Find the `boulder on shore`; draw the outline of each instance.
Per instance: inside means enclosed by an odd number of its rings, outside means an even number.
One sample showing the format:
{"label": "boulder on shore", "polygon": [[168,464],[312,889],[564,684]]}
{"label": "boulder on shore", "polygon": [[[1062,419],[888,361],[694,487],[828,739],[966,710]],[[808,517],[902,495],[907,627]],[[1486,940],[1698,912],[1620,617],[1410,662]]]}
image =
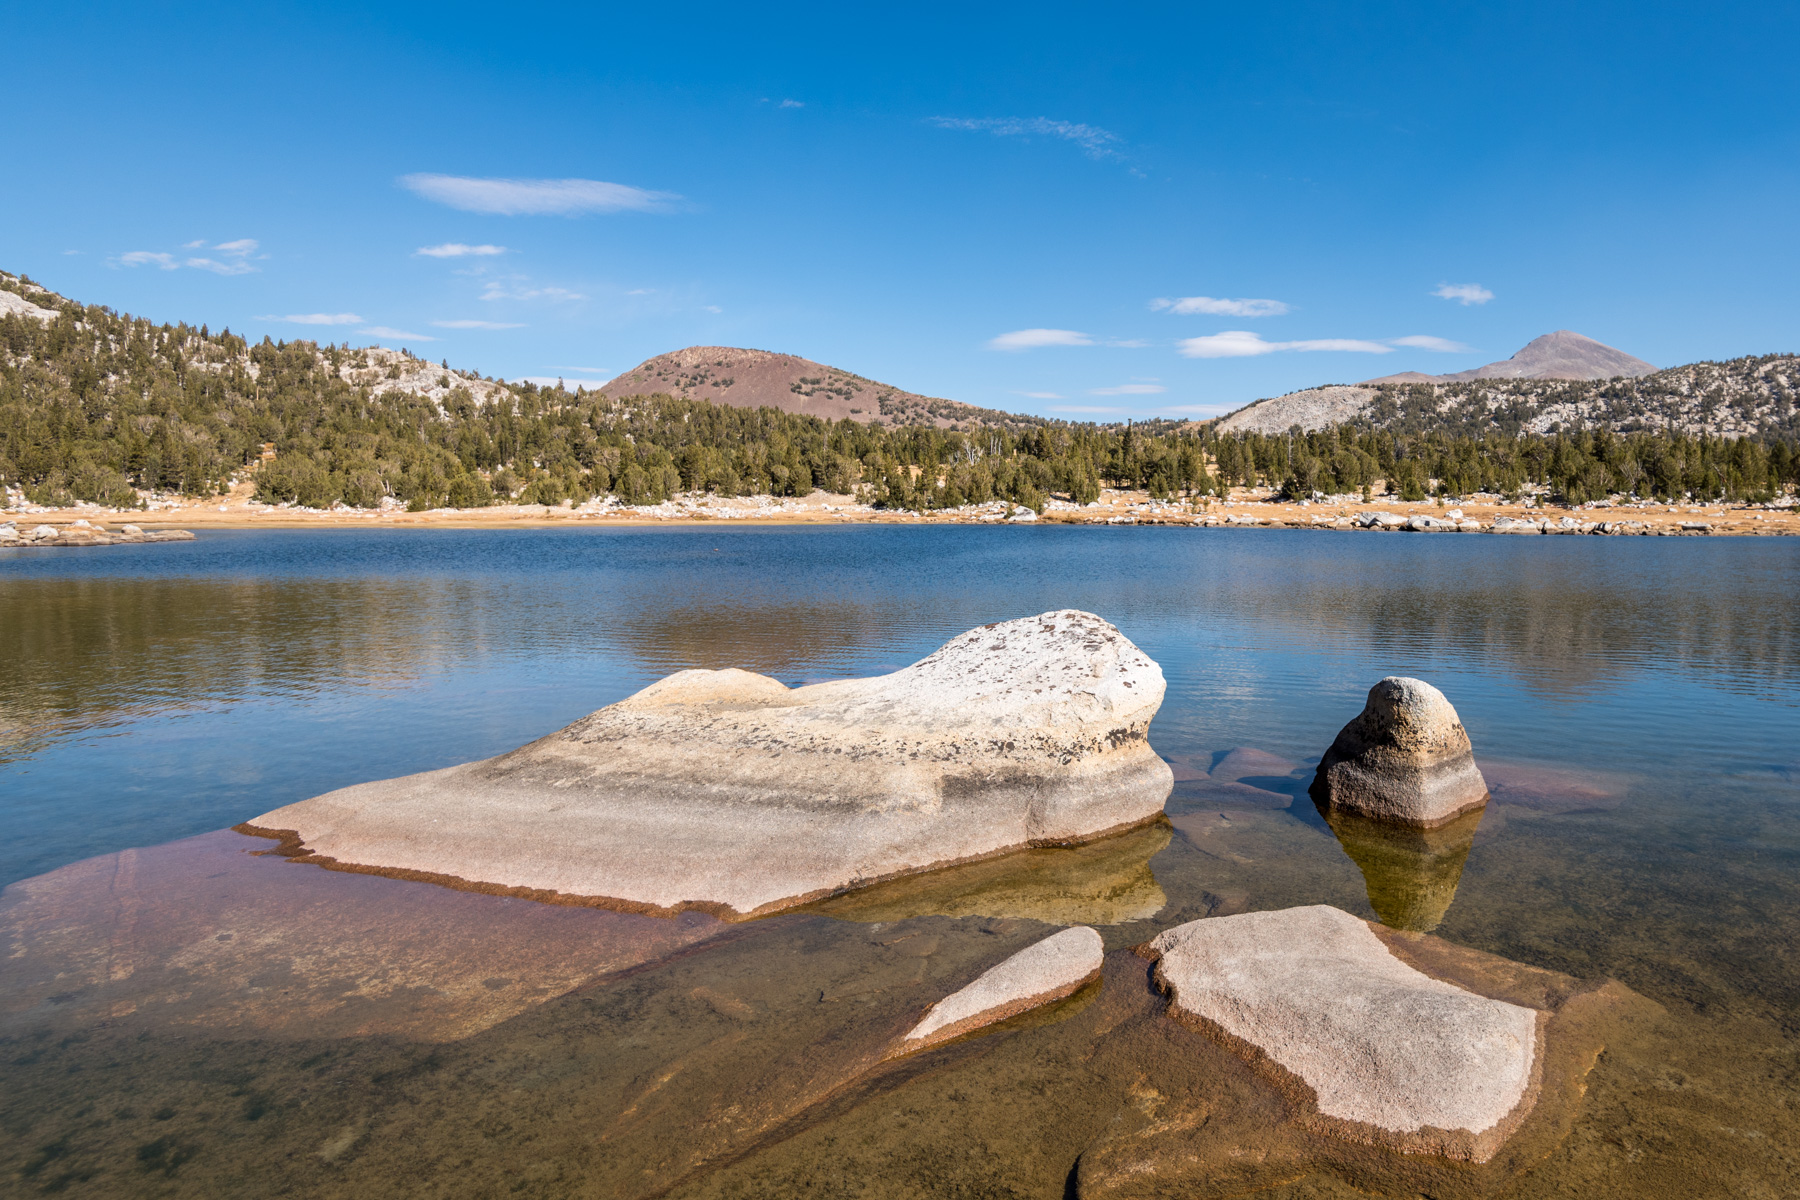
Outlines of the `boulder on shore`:
{"label": "boulder on shore", "polygon": [[1488,788],[1472,756],[1469,738],[1454,708],[1439,690],[1418,679],[1388,676],[1371,687],[1364,711],[1342,729],[1321,762],[1313,787],[1314,797],[1329,807],[1347,809],[1370,817],[1423,827],[1438,826],[1487,803]]}
{"label": "boulder on shore", "polygon": [[915,1053],[1071,995],[1100,974],[1105,957],[1101,936],[1088,926],[1066,929],[1018,952],[983,973],[970,984],[935,1004],[891,1052],[893,1056]]}
{"label": "boulder on shore", "polygon": [[1157,819],[1172,786],[1172,771],[1148,746],[1147,731],[1165,693],[1161,669],[1112,625],[1091,613],[1065,610],[970,630],[918,663],[889,675],[796,687],[743,670],[684,670],[510,754],[423,774],[354,786],[261,815],[239,830],[284,839],[283,851],[327,865],[503,892],[657,912],[697,909],[729,918],[766,913],[885,879],[1025,847],[1080,842]]}
{"label": "boulder on shore", "polygon": [[1244,1054],[1298,1104],[1320,1131],[1398,1149],[1485,1162],[1531,1110],[1541,1072],[1538,1054],[1540,1012],[1482,996],[1425,974],[1397,958],[1364,921],[1328,905],[1196,920],[1163,932],[1148,945],[1157,981],[1171,996],[1170,1014]]}

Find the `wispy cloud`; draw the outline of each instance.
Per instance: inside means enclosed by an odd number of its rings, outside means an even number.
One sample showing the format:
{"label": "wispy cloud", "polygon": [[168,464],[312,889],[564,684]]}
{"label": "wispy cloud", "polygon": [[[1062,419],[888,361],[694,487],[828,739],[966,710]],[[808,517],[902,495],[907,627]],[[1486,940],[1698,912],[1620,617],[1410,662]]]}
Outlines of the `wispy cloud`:
{"label": "wispy cloud", "polygon": [[1093,406],[1052,406],[1049,411],[1060,413],[1075,414],[1110,414],[1125,411],[1115,407]]}
{"label": "wispy cloud", "polygon": [[496,256],[507,252],[506,247],[489,244],[474,245],[459,243],[446,243],[435,246],[421,247],[414,252],[416,256],[439,258],[454,258],[474,256]]}
{"label": "wispy cloud", "polygon": [[783,99],[777,107],[784,109],[796,109],[806,107],[804,102],[791,99]]}
{"label": "wispy cloud", "polygon": [[1089,346],[1095,343],[1087,334],[1069,330],[1034,328],[1014,331],[997,336],[988,342],[988,348],[1003,351],[1015,351],[1054,346]]}
{"label": "wispy cloud", "polygon": [[571,391],[579,387],[594,391],[608,381],[604,380],[558,376],[522,376],[513,382],[527,382],[543,387],[554,387],[561,386]]}
{"label": "wispy cloud", "polygon": [[1090,389],[1089,394],[1099,396],[1150,395],[1165,393],[1168,389],[1162,385],[1154,383],[1130,383],[1111,387],[1095,389]]}
{"label": "wispy cloud", "polygon": [[680,197],[671,193],[652,191],[617,183],[584,179],[531,179],[466,177],[440,174],[418,173],[400,177],[400,184],[424,198],[464,211],[501,215],[570,215],[632,211],[654,212],[667,210]]}
{"label": "wispy cloud", "polygon": [[[200,256],[182,258],[165,252],[133,251],[124,253],[111,260],[113,265],[128,267],[153,266],[163,270],[175,270],[185,268],[202,270],[221,275],[241,275],[258,270],[249,260],[260,247],[255,239],[246,238],[217,244],[212,247],[223,259]],[[204,248],[207,244],[203,239],[183,244],[183,250]]]}
{"label": "wispy cloud", "polygon": [[1046,118],[960,118],[937,116],[928,120],[939,128],[988,133],[998,136],[1056,138],[1074,143],[1091,158],[1099,160],[1122,158],[1118,148],[1124,142],[1115,134],[1095,126]]}
{"label": "wispy cloud", "polygon": [[1393,352],[1393,347],[1377,341],[1354,339],[1316,339],[1276,342],[1266,341],[1252,331],[1226,331],[1218,334],[1184,339],[1177,343],[1179,353],[1189,358],[1222,358],[1251,357],[1280,352],[1345,352],[1384,354]]}
{"label": "wispy cloud", "polygon": [[1066,397],[1059,393],[1042,391],[1020,391],[1013,393],[1021,396],[1034,399],[1062,399]]}
{"label": "wispy cloud", "polygon": [[261,320],[306,325],[325,326],[354,325],[363,324],[365,320],[362,316],[352,313],[312,313],[310,314],[292,314],[281,316],[267,315],[256,318]]}
{"label": "wispy cloud", "polygon": [[528,281],[518,276],[508,280],[489,280],[484,286],[484,290],[479,298],[484,301],[545,299],[553,301],[576,301],[586,299],[585,295],[565,288],[554,286],[536,287],[530,286]]}
{"label": "wispy cloud", "polygon": [[1448,353],[1467,353],[1474,349],[1466,344],[1443,338],[1429,335],[1409,335],[1388,340],[1391,344],[1396,346],[1416,348]]}
{"label": "wispy cloud", "polygon": [[397,330],[389,327],[376,325],[358,330],[358,334],[386,340],[438,341],[436,337],[405,331]]}
{"label": "wispy cloud", "polygon": [[1166,311],[1180,315],[1204,314],[1237,316],[1254,318],[1281,315],[1290,311],[1290,306],[1278,300],[1245,298],[1241,299],[1196,296],[1177,298],[1156,298],[1149,303],[1153,311]]}
{"label": "wispy cloud", "polygon": [[451,319],[447,320],[435,320],[430,323],[435,327],[462,330],[504,330],[524,327],[522,323],[499,322],[477,319]]}
{"label": "wispy cloud", "polygon": [[1455,284],[1444,283],[1430,294],[1438,297],[1456,301],[1464,306],[1485,304],[1495,298],[1495,294],[1486,288],[1476,283]]}

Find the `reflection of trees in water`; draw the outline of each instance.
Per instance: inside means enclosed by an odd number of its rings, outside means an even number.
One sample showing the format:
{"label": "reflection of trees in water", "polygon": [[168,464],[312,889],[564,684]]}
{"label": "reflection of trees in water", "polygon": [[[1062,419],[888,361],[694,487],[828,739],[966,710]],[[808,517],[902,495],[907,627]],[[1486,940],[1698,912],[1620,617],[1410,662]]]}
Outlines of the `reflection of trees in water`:
{"label": "reflection of trees in water", "polygon": [[[657,676],[683,669],[739,667],[793,682],[797,675],[882,672],[906,666],[963,629],[962,625],[940,636],[934,631],[943,623],[913,606],[875,603],[820,603],[800,600],[788,603],[763,603],[745,607],[691,604],[675,607],[635,607],[617,614],[605,636]],[[931,643],[923,649],[917,648],[922,638]]]}
{"label": "reflection of trees in water", "polygon": [[[1685,539],[1666,547],[1577,543],[1568,554],[1520,539],[1481,539],[1499,545],[1487,552],[1356,554],[1337,548],[1308,563],[1285,557],[1269,563],[1231,562],[1228,580],[1208,581],[1194,600],[1246,620],[1307,629],[1309,638],[1335,644],[1367,642],[1389,656],[1444,655],[1502,664],[1528,686],[1551,693],[1578,693],[1648,667],[1705,672],[1718,687],[1755,694],[1786,685],[1800,666],[1800,621],[1792,608],[1771,603],[1800,585],[1792,560],[1777,547],[1700,545]],[[1426,543],[1446,538],[1378,534],[1342,537]]]}
{"label": "reflection of trees in water", "polygon": [[470,585],[443,579],[396,581],[216,580],[181,578],[152,580],[61,579],[10,581],[0,628],[0,761],[19,757],[60,735],[241,697],[308,694],[347,683],[379,687],[403,685],[427,672],[488,653],[496,641],[512,637],[511,622]]}

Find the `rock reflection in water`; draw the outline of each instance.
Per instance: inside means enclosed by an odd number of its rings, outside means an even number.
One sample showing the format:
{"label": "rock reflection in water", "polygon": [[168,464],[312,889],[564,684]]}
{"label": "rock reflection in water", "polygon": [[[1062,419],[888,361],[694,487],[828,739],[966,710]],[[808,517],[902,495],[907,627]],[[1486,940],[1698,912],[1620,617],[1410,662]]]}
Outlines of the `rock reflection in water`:
{"label": "rock reflection in water", "polygon": [[0,980],[0,1035],[45,1025],[65,1029],[126,1020],[143,1029],[183,1029],[232,1036],[319,1037],[391,1034],[430,1042],[464,1038],[598,977],[656,959],[723,930],[723,923],[694,912],[669,920],[583,907],[544,904],[303,865],[259,854],[274,843],[222,831],[164,845],[86,860],[11,886],[0,894],[0,937],[9,946]]}
{"label": "rock reflection in water", "polygon": [[1477,809],[1436,828],[1422,829],[1368,818],[1344,810],[1320,805],[1319,810],[1348,856],[1358,865],[1365,879],[1370,906],[1384,925],[1394,929],[1428,932],[1438,927],[1455,897],[1463,869],[1485,809]]}
{"label": "rock reflection in water", "polygon": [[1165,848],[1171,839],[1171,826],[1161,820],[1117,836],[1074,847],[1032,849],[981,862],[929,872],[884,883],[815,903],[809,910],[853,922],[887,922],[922,916],[1022,918],[1054,925],[1111,925],[1154,917],[1168,901],[1150,869],[1150,859]]}

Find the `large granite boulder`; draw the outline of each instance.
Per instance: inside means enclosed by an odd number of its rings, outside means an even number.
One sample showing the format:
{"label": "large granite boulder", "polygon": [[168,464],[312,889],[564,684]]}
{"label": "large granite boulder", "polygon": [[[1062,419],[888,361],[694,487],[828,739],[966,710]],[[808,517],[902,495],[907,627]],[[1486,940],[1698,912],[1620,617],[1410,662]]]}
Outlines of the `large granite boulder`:
{"label": "large granite boulder", "polygon": [[1539,1078],[1539,1011],[1483,996],[1425,974],[1397,958],[1365,922],[1338,909],[1321,905],[1198,920],[1167,930],[1148,944],[1158,983],[1170,994],[1170,1014],[1242,1053],[1305,1110],[1317,1129],[1350,1139],[1477,1162],[1485,1162],[1531,1109]]}
{"label": "large granite boulder", "polygon": [[1089,613],[1066,610],[970,630],[914,665],[888,675],[797,687],[742,670],[682,671],[536,742],[496,758],[402,778],[353,786],[259,816],[240,830],[284,838],[284,850],[328,865],[552,899],[595,901],[643,911],[698,909],[730,918],[765,913],[880,880],[1029,846],[1080,842],[1156,819],[1173,784],[1170,768],[1148,747],[1147,730],[1165,692],[1161,669],[1108,622]]}
{"label": "large granite boulder", "polygon": [[1440,825],[1487,803],[1488,788],[1473,758],[1469,738],[1454,708],[1439,690],[1418,679],[1388,676],[1371,687],[1364,711],[1342,729],[1319,765],[1313,794],[1321,803],[1371,817],[1424,827]]}
{"label": "large granite boulder", "polygon": [[1099,976],[1105,959],[1102,937],[1090,927],[1073,927],[1053,935],[1018,952],[983,973],[971,983],[935,1004],[918,1024],[907,1033],[892,1053],[912,1054],[1069,996]]}

